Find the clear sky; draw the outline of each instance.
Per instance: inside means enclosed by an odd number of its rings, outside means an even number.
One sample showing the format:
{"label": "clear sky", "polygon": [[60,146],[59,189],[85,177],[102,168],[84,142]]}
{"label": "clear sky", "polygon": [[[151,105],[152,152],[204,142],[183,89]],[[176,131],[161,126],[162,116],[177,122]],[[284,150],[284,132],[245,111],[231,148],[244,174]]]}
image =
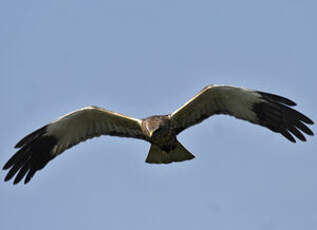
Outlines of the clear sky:
{"label": "clear sky", "polygon": [[[13,146],[25,135],[66,113],[90,105],[96,105],[114,111],[140,118],[155,114],[167,114],[175,110],[208,84],[226,84],[256,89],[286,96],[298,103],[298,109],[317,122],[316,96],[317,72],[317,2],[313,0],[277,0],[257,1],[253,0],[193,1],[138,1],[64,0],[46,1],[34,0],[2,1],[0,11],[0,97],[1,106],[0,159],[1,167],[15,151]],[[93,229],[118,229],[159,230],[163,229],[272,230],[279,229],[296,230],[301,229],[312,230],[317,228],[317,137],[308,137],[308,142],[292,144],[280,135],[263,128],[230,117],[218,116],[210,119],[182,133],[178,138],[197,158],[191,161],[166,165],[149,165],[144,162],[150,145],[144,141],[111,137],[103,137],[91,140],[74,147],[55,159],[35,175],[30,183],[14,186],[10,183],[4,183],[5,171],[0,172],[0,229],[10,230]]]}

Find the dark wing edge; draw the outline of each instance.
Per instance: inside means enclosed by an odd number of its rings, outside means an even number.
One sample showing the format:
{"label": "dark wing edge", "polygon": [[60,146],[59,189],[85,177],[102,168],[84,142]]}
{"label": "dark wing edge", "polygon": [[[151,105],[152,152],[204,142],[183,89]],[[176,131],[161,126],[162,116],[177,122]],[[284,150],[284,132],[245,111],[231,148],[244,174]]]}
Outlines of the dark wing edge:
{"label": "dark wing edge", "polygon": [[[3,165],[3,170],[9,170],[4,180],[8,181],[16,175],[12,184],[17,184],[25,177],[24,184],[28,183],[37,171],[43,168],[47,163],[53,159],[59,154],[77,144],[88,139],[102,135],[107,135],[125,137],[131,137],[143,139],[146,139],[142,132],[140,124],[140,120],[99,108],[95,106],[89,106],[65,115],[57,120],[48,124],[26,136],[15,145],[15,148],[21,148]],[[69,130],[73,130],[75,133],[68,133]],[[66,131],[67,135],[63,135]]]}
{"label": "dark wing edge", "polygon": [[29,182],[35,173],[37,171],[43,168],[49,161],[53,159],[56,155],[52,154],[52,150],[56,145],[58,141],[57,137],[51,135],[47,135],[47,125],[30,134],[21,140],[16,146],[16,148],[20,148],[6,163],[3,167],[3,171],[11,168],[7,174],[4,180],[7,181],[16,175],[13,183],[16,184],[20,182],[23,178],[25,176],[24,184]]}
{"label": "dark wing edge", "polygon": [[306,141],[306,139],[302,132],[308,135],[313,136],[314,134],[312,130],[307,127],[307,125],[313,125],[314,123],[311,119],[291,107],[296,105],[296,103],[284,97],[259,91],[256,92],[260,94],[263,101],[253,105],[252,110],[256,113],[258,120],[259,124],[266,127],[271,130],[275,132],[280,133],[291,142],[296,143],[296,141],[293,135],[302,141]]}
{"label": "dark wing edge", "polygon": [[187,102],[180,108],[170,115],[176,134],[178,134],[189,127],[197,124],[209,117],[216,114],[225,114],[233,116],[237,118],[249,121],[249,122],[263,126],[275,132],[281,133],[285,137],[292,142],[296,142],[295,138],[291,135],[295,136],[302,141],[306,141],[305,137],[301,132],[311,136],[315,134],[306,126],[314,124],[312,120],[303,114],[290,107],[297,105],[295,102],[287,98],[277,95],[264,92],[229,86],[210,85],[201,90],[200,92]]}

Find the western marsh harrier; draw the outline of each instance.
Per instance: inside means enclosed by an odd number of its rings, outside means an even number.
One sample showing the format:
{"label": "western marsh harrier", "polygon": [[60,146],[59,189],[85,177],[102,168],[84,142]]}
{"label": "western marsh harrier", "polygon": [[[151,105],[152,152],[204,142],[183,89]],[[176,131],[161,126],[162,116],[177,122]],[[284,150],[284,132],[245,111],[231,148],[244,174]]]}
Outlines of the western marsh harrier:
{"label": "western marsh harrier", "polygon": [[296,103],[286,98],[273,94],[242,88],[227,86],[210,85],[206,87],[176,111],[167,115],[155,115],[141,120],[93,106],[89,106],[65,115],[28,135],[18,142],[15,147],[19,149],[8,161],[4,166],[4,170],[10,169],[5,178],[5,182],[15,176],[14,184],[18,183],[25,177],[24,183],[28,183],[35,173],[46,165],[49,161],[69,148],[85,140],[102,135],[107,135],[138,138],[150,142],[151,146],[145,162],[163,164],[193,159],[195,157],[179,143],[176,137],[179,133],[213,115],[220,114],[227,114],[265,127],[282,135],[292,142],[296,142],[294,136],[303,141],[307,141],[303,133],[313,136],[313,132],[306,126],[314,124],[311,119],[292,108]]}

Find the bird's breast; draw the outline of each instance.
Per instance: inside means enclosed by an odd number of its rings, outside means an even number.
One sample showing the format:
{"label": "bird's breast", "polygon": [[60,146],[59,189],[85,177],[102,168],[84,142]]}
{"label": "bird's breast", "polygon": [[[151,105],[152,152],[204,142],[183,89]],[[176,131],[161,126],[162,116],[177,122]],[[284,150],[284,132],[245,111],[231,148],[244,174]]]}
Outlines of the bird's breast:
{"label": "bird's breast", "polygon": [[150,142],[159,146],[164,150],[166,149],[167,150],[173,149],[173,146],[175,146],[177,142],[175,132],[174,134],[173,130],[169,130],[167,134],[157,135],[158,136],[153,136],[150,138]]}

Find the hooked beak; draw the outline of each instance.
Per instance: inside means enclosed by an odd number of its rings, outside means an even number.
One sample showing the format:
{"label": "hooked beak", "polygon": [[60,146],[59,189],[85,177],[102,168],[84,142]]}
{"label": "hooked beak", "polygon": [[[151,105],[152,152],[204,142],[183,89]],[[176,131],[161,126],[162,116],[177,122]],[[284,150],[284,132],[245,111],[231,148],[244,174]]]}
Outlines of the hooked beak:
{"label": "hooked beak", "polygon": [[155,133],[157,130],[158,129],[153,129],[149,131],[149,134],[151,138]]}

